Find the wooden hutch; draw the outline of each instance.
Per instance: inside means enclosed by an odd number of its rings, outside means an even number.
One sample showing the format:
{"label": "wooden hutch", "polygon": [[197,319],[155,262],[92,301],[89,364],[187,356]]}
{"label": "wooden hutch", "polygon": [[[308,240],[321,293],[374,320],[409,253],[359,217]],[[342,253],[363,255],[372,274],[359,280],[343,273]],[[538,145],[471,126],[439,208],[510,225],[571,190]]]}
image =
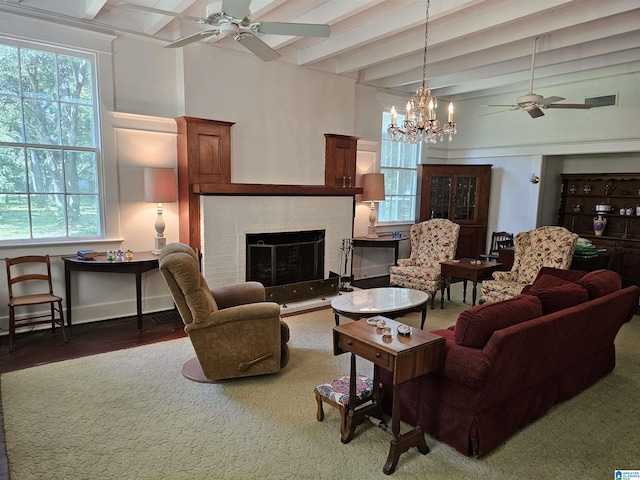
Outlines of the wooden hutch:
{"label": "wooden hutch", "polygon": [[[561,174],[562,179],[558,224],[590,240],[596,245],[615,255],[616,259],[611,268],[617,271],[622,277],[623,285],[640,285],[640,216],[636,208],[640,205],[640,173],[629,174],[599,173],[589,174]],[[609,205],[612,210],[602,215],[608,221],[602,235],[594,235],[593,220],[597,216],[596,205]],[[621,209],[625,210],[623,215]]]}

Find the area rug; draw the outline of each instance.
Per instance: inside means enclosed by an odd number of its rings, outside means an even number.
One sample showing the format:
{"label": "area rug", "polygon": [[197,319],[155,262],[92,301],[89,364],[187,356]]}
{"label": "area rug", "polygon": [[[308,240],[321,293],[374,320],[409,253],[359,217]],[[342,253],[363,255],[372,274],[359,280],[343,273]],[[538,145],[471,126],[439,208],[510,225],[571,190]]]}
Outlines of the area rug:
{"label": "area rug", "polygon": [[[291,359],[288,366],[278,374],[209,385],[191,382],[180,375],[181,365],[193,356],[193,350],[187,338],[61,362],[1,375],[1,388],[10,479],[357,479],[388,478],[381,472],[389,449],[389,435],[372,425],[359,425],[354,439],[346,446],[340,442],[338,411],[328,406],[324,422],[317,422],[313,387],[349,371],[349,355],[332,355],[333,313],[328,309],[285,318],[291,329]],[[465,456],[427,435],[431,452],[423,457],[415,448],[402,455],[393,477],[444,479],[613,479],[615,469],[640,469],[640,418],[637,414],[640,395],[640,361],[637,347],[640,343],[640,321],[637,316],[618,335],[618,363],[614,372],[580,395],[552,409],[546,416],[519,432],[492,453],[480,459]],[[426,329],[451,326],[464,304],[449,301],[444,309],[429,310]],[[404,317],[406,323],[419,326],[419,313]],[[357,365],[363,373],[370,373],[371,366],[361,359]]]}

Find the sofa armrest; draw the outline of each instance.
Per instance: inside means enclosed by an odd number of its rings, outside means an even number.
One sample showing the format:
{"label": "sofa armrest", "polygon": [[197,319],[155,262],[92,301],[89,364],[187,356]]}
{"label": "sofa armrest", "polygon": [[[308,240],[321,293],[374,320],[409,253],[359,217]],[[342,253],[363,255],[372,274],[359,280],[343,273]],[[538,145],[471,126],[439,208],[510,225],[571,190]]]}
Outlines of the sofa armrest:
{"label": "sofa armrest", "polygon": [[211,288],[211,292],[219,309],[226,309],[230,307],[246,304],[256,303],[265,301],[265,291],[264,287],[260,282],[246,282]]}
{"label": "sofa armrest", "polygon": [[203,322],[197,323],[193,322],[185,327],[185,332],[188,334],[196,330],[210,328],[215,326],[237,322],[247,322],[247,321],[259,323],[267,321],[272,321],[279,324],[280,318],[280,307],[277,303],[271,302],[260,302],[258,303],[244,304],[211,312]]}
{"label": "sofa armrest", "polygon": [[483,387],[492,369],[492,364],[482,350],[474,348],[458,345],[455,341],[453,330],[438,330],[430,332],[443,337],[446,339],[444,361],[442,369],[437,373],[451,381],[464,385],[474,389],[479,389]]}

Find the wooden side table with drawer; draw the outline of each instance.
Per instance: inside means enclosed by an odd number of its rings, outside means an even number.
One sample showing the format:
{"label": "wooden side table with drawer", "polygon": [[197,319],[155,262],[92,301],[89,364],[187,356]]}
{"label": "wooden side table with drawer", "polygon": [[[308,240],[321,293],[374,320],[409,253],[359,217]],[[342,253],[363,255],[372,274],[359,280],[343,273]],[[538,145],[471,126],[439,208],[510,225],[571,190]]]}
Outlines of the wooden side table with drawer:
{"label": "wooden side table with drawer", "polygon": [[[492,273],[502,267],[502,263],[487,261],[480,261],[467,258],[462,258],[464,259],[441,262],[441,274],[454,278],[458,278],[463,280],[463,302],[466,302],[466,292],[467,280],[473,281],[472,302],[472,306],[476,306],[477,284],[478,282],[490,277]],[[446,282],[443,282],[442,292],[442,302],[444,302],[444,291]]]}
{"label": "wooden side table with drawer", "polygon": [[[336,326],[333,330],[334,355],[351,352],[350,375],[350,399],[356,399],[356,355],[374,363],[373,390],[373,399],[370,404],[357,408],[356,404],[349,405],[349,409],[346,428],[341,438],[342,443],[347,443],[352,439],[357,426],[368,420],[391,434],[390,448],[386,463],[383,468],[384,474],[391,474],[395,470],[400,455],[415,445],[423,455],[429,452],[422,429],[418,426],[403,434],[400,433],[400,385],[404,382],[439,369],[443,365],[445,338],[414,328],[411,335],[404,336],[397,334],[397,327],[402,323],[385,318],[387,326],[391,328],[392,335],[383,337],[381,328],[368,324],[364,318],[357,321]],[[393,397],[390,428],[382,421],[382,409],[380,393],[380,368],[393,372]]]}

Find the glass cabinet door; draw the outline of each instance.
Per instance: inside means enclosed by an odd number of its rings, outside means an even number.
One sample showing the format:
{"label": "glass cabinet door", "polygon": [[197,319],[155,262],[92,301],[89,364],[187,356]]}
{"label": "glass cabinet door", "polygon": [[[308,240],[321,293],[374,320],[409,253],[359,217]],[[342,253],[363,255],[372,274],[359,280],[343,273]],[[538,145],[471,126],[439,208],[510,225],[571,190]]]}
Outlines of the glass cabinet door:
{"label": "glass cabinet door", "polygon": [[449,218],[450,199],[452,182],[452,177],[447,176],[439,177],[431,177],[430,200],[430,218]]}
{"label": "glass cabinet door", "polygon": [[454,213],[452,220],[458,220],[462,221],[467,220],[475,220],[477,185],[477,177],[473,176],[458,176],[455,178],[455,182],[454,207],[453,205]]}

